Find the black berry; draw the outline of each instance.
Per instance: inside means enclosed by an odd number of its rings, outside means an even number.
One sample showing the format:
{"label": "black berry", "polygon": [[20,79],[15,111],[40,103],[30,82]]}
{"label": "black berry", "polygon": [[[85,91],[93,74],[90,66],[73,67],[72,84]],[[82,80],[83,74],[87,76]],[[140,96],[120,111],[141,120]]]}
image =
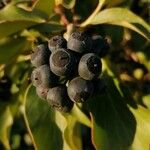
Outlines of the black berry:
{"label": "black berry", "polygon": [[97,96],[97,95],[105,92],[106,86],[102,80],[98,78],[100,76],[102,69],[102,63],[100,59],[106,55],[110,47],[108,43],[105,39],[98,35],[93,36],[87,32],[76,32],[72,33],[68,40],[68,42],[60,35],[52,37],[48,42],[48,44],[42,44],[38,46],[34,49],[34,53],[31,56],[31,62],[36,68],[32,71],[31,79],[33,84],[36,88],[36,92],[39,98],[47,101],[50,106],[61,112],[70,112],[73,107],[74,102],[79,103],[85,102],[91,98]]}
{"label": "black berry", "polygon": [[53,73],[59,76],[67,76],[73,73],[74,69],[76,62],[75,64],[75,59],[73,55],[68,50],[64,49],[60,49],[56,51],[51,54],[50,59],[50,67]]}
{"label": "black berry", "polygon": [[49,62],[50,51],[49,51],[47,46],[44,44],[40,44],[42,45],[38,45],[34,50],[34,53],[31,54],[31,62],[33,66],[38,67],[45,64],[48,64]]}
{"label": "black berry", "polygon": [[73,103],[69,98],[67,94],[67,90],[65,86],[62,85],[60,86],[49,89],[47,96],[47,100],[50,105],[51,106],[57,110],[61,111],[62,112],[68,112],[72,109],[73,105]]}
{"label": "black berry", "polygon": [[99,35],[95,35],[93,36],[92,37],[93,43],[92,48],[92,52],[97,54],[98,56],[102,58],[102,57],[106,56],[106,55],[108,52],[110,48],[110,47],[106,39],[103,38]]}
{"label": "black berry", "polygon": [[63,37],[64,36],[58,35],[53,37],[49,40],[48,45],[49,49],[52,53],[53,52],[58,49],[62,48],[66,48],[67,42]]}
{"label": "black berry", "polygon": [[34,86],[41,86],[49,88],[49,87],[53,87],[56,83],[58,79],[58,77],[51,72],[49,65],[43,65],[39,67],[34,69],[31,75],[31,79]]}
{"label": "black berry", "polygon": [[90,53],[83,55],[80,60],[78,68],[79,75],[84,79],[87,80],[92,80],[98,78],[99,74],[100,75],[102,67],[102,65],[101,61],[97,55],[93,53]]}
{"label": "black berry", "polygon": [[36,87],[36,92],[39,97],[44,100],[46,100],[48,91],[49,89],[41,86],[37,86],[39,87]]}
{"label": "black berry", "polygon": [[90,37],[87,35],[83,33],[79,32],[75,32],[73,33],[72,33],[68,40],[67,44],[67,48],[73,51],[80,53],[85,53],[91,50],[92,45],[92,41]]}
{"label": "black berry", "polygon": [[77,77],[75,78],[69,82],[67,90],[68,91],[68,95],[73,102],[84,102],[88,100],[92,94],[93,92],[93,87],[94,89],[92,82],[90,81],[84,80],[84,79],[80,77]]}

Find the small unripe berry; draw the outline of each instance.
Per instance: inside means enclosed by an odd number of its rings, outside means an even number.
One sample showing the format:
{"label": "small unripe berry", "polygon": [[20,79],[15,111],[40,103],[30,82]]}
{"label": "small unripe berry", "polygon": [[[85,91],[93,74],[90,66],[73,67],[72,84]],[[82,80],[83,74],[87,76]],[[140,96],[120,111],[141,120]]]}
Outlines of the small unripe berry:
{"label": "small unripe berry", "polygon": [[80,60],[78,68],[79,75],[84,79],[87,80],[92,80],[98,78],[99,74],[100,75],[102,67],[102,65],[101,61],[97,55],[93,53],[90,53],[83,55]]}
{"label": "small unripe berry", "polygon": [[66,39],[62,38],[64,37],[60,35],[58,35],[53,37],[49,40],[48,45],[49,49],[52,53],[53,52],[58,49],[62,48],[66,48],[67,47],[67,43]]}
{"label": "small unripe berry", "polygon": [[93,85],[91,81],[84,80],[84,79],[80,77],[77,77],[75,78],[69,82],[68,87],[67,89],[69,98],[74,102],[84,102],[88,100],[92,94],[93,93],[93,89],[94,89]]}
{"label": "small unripe berry", "polygon": [[56,83],[58,79],[58,77],[54,74],[51,72],[49,65],[43,65],[39,67],[34,69],[31,75],[31,79],[34,86],[41,86],[49,88],[49,87],[53,87]]}
{"label": "small unripe berry", "polygon": [[92,41],[90,37],[87,35],[83,33],[79,32],[75,32],[73,33],[72,33],[68,40],[67,44],[67,48],[73,51],[80,53],[85,53],[91,50],[92,45]]}
{"label": "small unripe berry", "polygon": [[31,55],[31,62],[33,66],[38,67],[45,64],[48,64],[49,62],[50,51],[49,51],[47,46],[45,45],[47,44],[40,44],[42,45],[38,45],[35,49],[34,47],[34,51]]}
{"label": "small unripe berry", "polygon": [[73,103],[69,98],[67,94],[67,90],[65,86],[62,85],[49,89],[47,96],[47,101],[50,105],[51,106],[57,110],[63,112],[68,112],[72,109],[73,105]]}
{"label": "small unripe berry", "polygon": [[69,50],[64,49],[60,49],[56,51],[51,54],[50,59],[50,67],[53,73],[59,76],[67,76],[73,73],[75,65],[75,59],[71,52],[67,51]]}
{"label": "small unripe berry", "polygon": [[108,52],[110,48],[110,47],[106,39],[103,38],[99,35],[95,35],[93,36],[92,37],[93,43],[92,48],[92,52],[97,54],[98,56],[102,58],[102,57],[106,56],[106,55]]}

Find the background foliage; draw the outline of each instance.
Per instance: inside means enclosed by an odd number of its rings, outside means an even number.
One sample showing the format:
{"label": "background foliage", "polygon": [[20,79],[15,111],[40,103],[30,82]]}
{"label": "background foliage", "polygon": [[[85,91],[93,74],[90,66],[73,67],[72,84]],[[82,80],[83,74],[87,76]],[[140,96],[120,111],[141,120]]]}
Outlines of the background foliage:
{"label": "background foliage", "polygon": [[[59,149],[70,150],[86,150],[90,149],[105,150],[148,150],[150,145],[150,25],[150,13],[149,15],[150,4],[148,0],[81,0],[2,0],[0,3],[0,149],[14,150],[21,149],[30,150],[34,149],[43,150]],[[42,42],[46,41],[54,35],[61,33],[67,38],[74,28],[80,28],[94,34],[97,33],[107,38],[111,45],[109,55],[102,60],[103,66],[103,72],[101,77],[106,83],[106,90],[101,94],[82,105],[75,105],[71,113],[67,114],[58,112],[48,107],[47,103],[39,99],[35,93],[35,89],[30,83],[30,76],[32,68],[30,61],[30,56],[33,47]]]}

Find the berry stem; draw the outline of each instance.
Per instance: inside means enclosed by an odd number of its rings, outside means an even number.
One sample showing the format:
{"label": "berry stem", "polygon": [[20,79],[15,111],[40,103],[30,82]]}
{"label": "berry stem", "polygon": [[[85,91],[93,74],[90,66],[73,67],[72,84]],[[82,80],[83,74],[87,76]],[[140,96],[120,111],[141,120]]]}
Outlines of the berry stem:
{"label": "berry stem", "polygon": [[72,33],[76,30],[76,26],[73,24],[71,23],[67,25],[67,30],[64,34],[64,38],[68,41],[68,39]]}

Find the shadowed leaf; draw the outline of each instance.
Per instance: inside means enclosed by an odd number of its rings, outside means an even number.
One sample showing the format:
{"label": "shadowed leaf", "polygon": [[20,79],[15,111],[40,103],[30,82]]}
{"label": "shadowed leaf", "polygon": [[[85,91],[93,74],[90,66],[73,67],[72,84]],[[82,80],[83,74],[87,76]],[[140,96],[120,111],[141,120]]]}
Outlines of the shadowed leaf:
{"label": "shadowed leaf", "polygon": [[42,100],[37,96],[35,91],[35,87],[31,86],[28,90],[26,96],[25,109],[25,113],[24,117],[26,121],[27,126],[29,127],[30,133],[30,134],[33,138],[33,140],[37,149],[40,150],[53,150],[51,149],[60,150],[62,147],[62,140],[61,133],[54,120],[55,116],[55,112],[50,108],[46,102]]}
{"label": "shadowed leaf", "polygon": [[[130,97],[130,96],[127,97],[121,96],[115,85],[113,80],[112,79],[107,77],[105,80],[107,84],[107,88],[105,92],[101,95],[98,96],[93,99],[88,103],[88,107],[91,113],[91,116],[93,124],[92,128],[93,142],[96,148],[102,150],[110,150],[108,149],[117,150],[127,150],[131,148],[131,149],[136,150],[144,149],[148,149],[149,142],[150,136],[150,111],[140,106],[133,105],[132,102],[131,102],[129,107],[126,103],[127,102],[134,100],[132,99],[128,99],[126,102],[126,98],[131,98]],[[125,93],[123,90],[123,95],[128,93],[129,95],[129,92]],[[143,130],[145,131],[147,132],[143,132]]]}
{"label": "shadowed leaf", "polygon": [[11,62],[13,60],[21,53],[24,48],[26,43],[27,43],[25,39],[23,38],[16,39],[14,38],[15,39],[11,38],[3,38],[5,39],[1,39],[0,42],[0,64],[7,64]]}
{"label": "shadowed leaf", "polygon": [[114,84],[112,79],[106,78],[105,80],[107,84],[107,88],[105,93],[104,91],[104,94],[98,96],[90,101],[88,104],[89,111],[91,112],[91,115],[93,123],[92,133],[93,135],[93,140],[94,144],[97,149],[107,150],[111,149],[112,150],[126,150],[131,146],[134,139],[135,134],[136,130],[136,121],[133,115],[128,108],[125,102],[123,97],[121,97],[121,96]]}

